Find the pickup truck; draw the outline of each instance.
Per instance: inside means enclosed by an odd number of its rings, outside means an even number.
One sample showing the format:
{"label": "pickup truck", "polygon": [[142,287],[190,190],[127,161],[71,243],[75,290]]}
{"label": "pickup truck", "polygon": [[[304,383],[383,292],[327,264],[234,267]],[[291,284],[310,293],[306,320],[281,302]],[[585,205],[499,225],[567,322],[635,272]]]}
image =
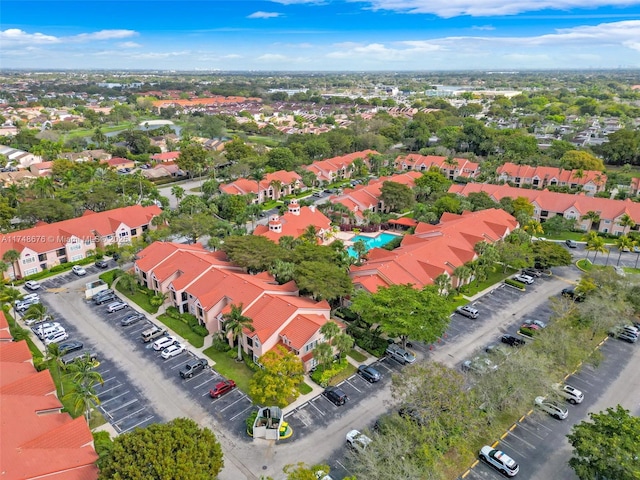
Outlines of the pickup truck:
{"label": "pickup truck", "polygon": [[167,333],[167,330],[159,327],[157,325],[153,325],[153,326],[146,330],[141,333],[142,340],[145,344],[156,338]]}

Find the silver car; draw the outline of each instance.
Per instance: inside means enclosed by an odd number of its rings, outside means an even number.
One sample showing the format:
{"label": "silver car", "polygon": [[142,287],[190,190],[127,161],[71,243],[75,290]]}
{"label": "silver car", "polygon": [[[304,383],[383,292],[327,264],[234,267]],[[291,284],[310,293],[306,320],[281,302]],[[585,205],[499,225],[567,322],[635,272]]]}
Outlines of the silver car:
{"label": "silver car", "polygon": [[538,408],[559,420],[563,420],[567,418],[568,414],[568,409],[564,407],[556,402],[549,400],[542,396],[540,396],[535,398],[535,404]]}

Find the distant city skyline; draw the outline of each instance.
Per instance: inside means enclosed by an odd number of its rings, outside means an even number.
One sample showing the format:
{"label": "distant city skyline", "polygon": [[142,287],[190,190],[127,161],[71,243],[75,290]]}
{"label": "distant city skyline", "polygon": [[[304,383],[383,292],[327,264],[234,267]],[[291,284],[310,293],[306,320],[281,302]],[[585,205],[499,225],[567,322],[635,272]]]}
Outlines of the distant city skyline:
{"label": "distant city skyline", "polygon": [[68,69],[212,71],[400,71],[597,69],[640,68],[640,0],[404,0],[299,0],[223,1],[125,0],[53,1],[3,0],[0,22],[0,69]]}

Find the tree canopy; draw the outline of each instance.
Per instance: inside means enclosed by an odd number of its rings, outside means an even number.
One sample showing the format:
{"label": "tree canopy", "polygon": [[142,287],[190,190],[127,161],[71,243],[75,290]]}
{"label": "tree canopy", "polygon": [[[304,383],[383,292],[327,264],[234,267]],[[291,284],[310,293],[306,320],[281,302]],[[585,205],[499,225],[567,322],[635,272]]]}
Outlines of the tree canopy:
{"label": "tree canopy", "polygon": [[287,350],[282,345],[278,345],[260,357],[258,363],[264,367],[252,377],[249,387],[249,393],[256,402],[263,405],[276,405],[282,408],[299,396],[298,386],[303,379],[304,369],[302,362],[294,353]]}
{"label": "tree canopy", "polygon": [[214,434],[210,429],[200,427],[192,419],[178,418],[164,424],[154,424],[115,437],[111,451],[98,461],[100,472],[99,479],[144,480],[158,478],[209,480],[217,477],[223,466],[223,457],[221,447]]}

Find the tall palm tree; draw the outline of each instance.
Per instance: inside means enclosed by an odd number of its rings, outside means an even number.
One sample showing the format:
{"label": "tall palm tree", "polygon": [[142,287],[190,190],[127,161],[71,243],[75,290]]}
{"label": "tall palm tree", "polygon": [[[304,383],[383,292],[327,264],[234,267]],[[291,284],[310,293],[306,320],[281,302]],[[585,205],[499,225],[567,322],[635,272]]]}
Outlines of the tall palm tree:
{"label": "tall palm tree", "polygon": [[589,230],[596,230],[596,232],[599,228],[599,224],[601,219],[599,212],[593,211],[588,211],[586,214],[581,217],[581,220],[588,220],[590,221]]}
{"label": "tall palm tree", "polygon": [[82,409],[84,413],[87,423],[90,421],[91,409],[94,405],[99,405],[100,401],[94,388],[93,389],[94,384],[86,384],[74,383],[71,391],[66,394],[63,398],[72,402],[75,411]]}
{"label": "tall palm tree", "polygon": [[281,194],[282,182],[279,180],[275,179],[270,182],[270,186],[272,187],[273,191],[273,198],[274,200],[278,200],[280,198]]}
{"label": "tall palm tree", "polygon": [[318,235],[317,227],[313,225],[310,225],[305,228],[304,232],[300,237],[302,240],[307,241],[313,243],[317,243]]}
{"label": "tall palm tree", "polygon": [[176,185],[171,188],[171,193],[176,199],[179,204],[181,200],[184,197],[185,191],[183,187]]}
{"label": "tall palm tree", "polygon": [[46,306],[40,303],[36,304],[32,304],[25,312],[23,317],[26,321],[32,319],[36,321],[36,323],[43,321],[45,318],[50,317],[48,310]]}
{"label": "tall palm tree", "polygon": [[459,266],[454,269],[453,274],[457,280],[457,288],[459,288],[465,284],[472,274],[472,269],[466,264],[464,264]]}
{"label": "tall palm tree", "polygon": [[448,293],[449,289],[451,285],[451,280],[448,274],[443,273],[439,275],[434,279],[434,283],[438,289],[440,295]]}
{"label": "tall palm tree", "polygon": [[334,337],[334,345],[337,350],[341,356],[352,349],[355,342],[354,341],[353,337],[345,333],[340,333]]}
{"label": "tall palm tree", "polygon": [[633,240],[626,235],[622,235],[616,239],[616,247],[618,248],[619,252],[618,260],[616,265],[619,265],[621,258],[622,253],[626,251],[630,251],[634,244]]}
{"label": "tall palm tree", "polygon": [[85,386],[90,386],[98,383],[103,386],[104,382],[101,374],[95,370],[95,362],[88,355],[76,360],[67,367],[67,372],[73,382]]}
{"label": "tall palm tree", "polygon": [[[51,367],[51,362],[55,365],[58,377],[60,380],[61,369],[60,360],[63,355],[57,343],[52,343],[47,346],[45,354],[45,361],[49,362],[49,367]],[[60,381],[61,395],[65,396],[64,395],[64,382]]]}
{"label": "tall palm tree", "polygon": [[5,279],[5,274],[8,270],[9,269],[9,265],[5,262],[4,261],[0,261],[0,282],[4,281]]}
{"label": "tall palm tree", "polygon": [[251,173],[250,178],[256,182],[257,186],[257,204],[261,203],[260,198],[260,191],[261,181],[264,179],[265,175],[263,171],[261,170],[256,170]]}
{"label": "tall palm tree", "polygon": [[629,214],[626,213],[621,216],[619,222],[618,220],[618,224],[624,228],[623,232],[625,235],[628,234],[629,230],[633,229],[636,225],[635,221],[633,220]]}
{"label": "tall palm tree", "polygon": [[49,177],[38,177],[32,182],[31,187],[38,198],[52,198],[54,191],[54,185],[53,180]]}
{"label": "tall palm tree", "polygon": [[13,272],[13,279],[16,280],[16,270],[15,266],[20,257],[20,253],[14,249],[10,249],[3,254],[2,259],[6,263],[11,265]]}
{"label": "tall palm tree", "polygon": [[328,321],[320,328],[320,332],[324,337],[329,344],[331,344],[333,338],[340,334],[341,330],[337,323],[332,321]]}
{"label": "tall palm tree", "polygon": [[605,253],[609,251],[608,248],[606,248],[604,239],[600,237],[595,237],[595,238],[587,242],[586,249],[587,251],[591,251],[595,252],[593,262],[591,263],[595,264],[596,258],[598,253]]}
{"label": "tall palm tree", "polygon": [[1,290],[0,303],[9,303],[13,311],[13,316],[15,319],[17,315],[15,309],[15,302],[23,297],[23,293],[15,288],[10,287],[6,287]]}
{"label": "tall palm tree", "polygon": [[238,354],[237,358],[238,362],[242,361],[242,346],[241,337],[245,328],[251,332],[256,331],[252,324],[254,320],[242,314],[243,307],[242,303],[238,305],[231,305],[231,310],[223,315],[223,319],[225,322],[225,331],[231,334],[233,343],[237,340],[238,344]]}

